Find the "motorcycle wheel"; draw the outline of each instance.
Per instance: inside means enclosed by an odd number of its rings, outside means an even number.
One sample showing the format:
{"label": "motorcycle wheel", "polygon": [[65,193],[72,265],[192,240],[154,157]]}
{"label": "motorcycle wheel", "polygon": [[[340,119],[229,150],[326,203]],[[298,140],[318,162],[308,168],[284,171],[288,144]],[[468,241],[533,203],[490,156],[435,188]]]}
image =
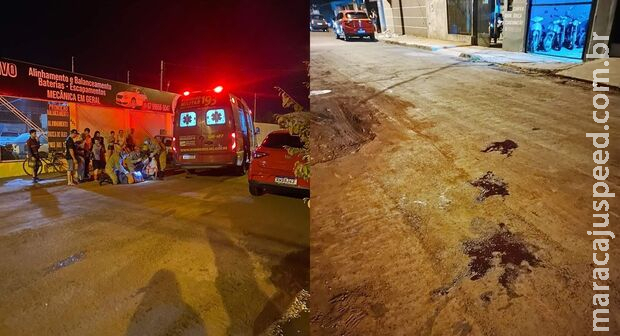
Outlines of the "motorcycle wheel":
{"label": "motorcycle wheel", "polygon": [[553,37],[549,36],[546,36],[542,44],[542,50],[546,52],[547,52],[552,48],[553,42]]}

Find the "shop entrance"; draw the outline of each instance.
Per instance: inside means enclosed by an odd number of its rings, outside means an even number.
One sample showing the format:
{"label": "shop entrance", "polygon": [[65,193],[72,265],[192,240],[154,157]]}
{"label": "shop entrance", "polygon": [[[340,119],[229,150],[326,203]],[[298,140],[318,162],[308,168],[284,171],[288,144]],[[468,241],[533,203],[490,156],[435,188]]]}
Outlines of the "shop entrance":
{"label": "shop entrance", "polygon": [[590,27],[590,17],[592,6],[592,0],[532,0],[530,12],[527,45],[526,51],[533,53],[576,59],[583,59],[585,47]]}
{"label": "shop entrance", "polygon": [[473,0],[473,29],[472,44],[487,47],[491,47],[491,40],[495,25],[496,19],[495,11],[496,5],[496,0]]}

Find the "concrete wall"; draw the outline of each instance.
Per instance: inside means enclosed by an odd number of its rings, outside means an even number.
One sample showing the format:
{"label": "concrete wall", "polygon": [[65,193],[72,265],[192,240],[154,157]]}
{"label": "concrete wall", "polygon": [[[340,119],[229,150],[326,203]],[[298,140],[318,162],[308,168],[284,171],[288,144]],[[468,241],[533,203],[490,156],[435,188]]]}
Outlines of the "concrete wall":
{"label": "concrete wall", "polygon": [[402,3],[402,17],[404,21],[405,34],[414,36],[427,37],[428,35],[427,6],[427,0],[392,0],[392,9],[394,25],[394,32],[397,34],[402,34],[402,30],[401,11],[400,7]]}
{"label": "concrete wall", "polygon": [[428,32],[428,38],[446,40],[467,42],[471,41],[471,35],[449,34],[448,31],[448,25],[447,2],[446,0],[426,0],[427,4],[426,8],[427,12]]}
{"label": "concrete wall", "polygon": [[528,30],[527,23],[528,25],[529,10],[528,10],[530,1],[526,0],[513,0],[513,11],[502,10],[504,18],[503,43],[502,48],[503,50],[519,52],[525,52]]}
{"label": "concrete wall", "polygon": [[[614,15],[616,11],[616,6],[618,6],[618,0],[609,0],[605,1],[598,1],[597,4],[592,22],[591,32],[596,32],[598,36],[609,36],[612,30],[612,26],[614,19]],[[588,43],[588,53],[591,53],[593,49],[593,46],[598,42],[591,39]],[[608,41],[597,41],[602,42],[608,43]],[[600,49],[599,52],[603,52]]]}
{"label": "concrete wall", "polygon": [[392,6],[388,0],[380,0],[382,1],[383,11],[385,23],[385,30],[388,30],[393,33],[395,32],[394,20],[393,17],[393,11]]}

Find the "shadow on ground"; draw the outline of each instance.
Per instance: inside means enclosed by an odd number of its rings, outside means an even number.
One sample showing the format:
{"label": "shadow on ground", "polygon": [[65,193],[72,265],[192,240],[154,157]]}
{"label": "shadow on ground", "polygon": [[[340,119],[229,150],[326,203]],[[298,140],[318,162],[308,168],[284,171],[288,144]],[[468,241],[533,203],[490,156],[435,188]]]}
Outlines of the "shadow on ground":
{"label": "shadow on ground", "polygon": [[140,290],[139,293],[144,293],[144,297],[132,317],[126,333],[127,336],[160,335],[206,335],[206,330],[202,320],[194,309],[188,305],[183,301],[175,274],[168,270],[163,269],[158,271],[151,279],[148,285]]}

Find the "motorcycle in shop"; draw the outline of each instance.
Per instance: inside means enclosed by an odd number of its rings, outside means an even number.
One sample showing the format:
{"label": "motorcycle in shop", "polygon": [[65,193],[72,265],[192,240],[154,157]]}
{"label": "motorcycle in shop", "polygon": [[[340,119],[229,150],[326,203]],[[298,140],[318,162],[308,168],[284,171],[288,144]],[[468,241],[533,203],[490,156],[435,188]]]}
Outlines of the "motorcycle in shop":
{"label": "motorcycle in shop", "polygon": [[[568,21],[568,17],[566,16],[560,16],[560,17],[557,23],[558,26],[556,30],[555,38],[553,42],[552,48],[556,51],[560,51],[561,50],[563,46],[565,41],[566,29]],[[555,25],[556,21],[554,21]]]}
{"label": "motorcycle in shop", "polygon": [[577,36],[576,43],[577,48],[583,48],[585,47],[587,35],[585,27],[581,27]]}
{"label": "motorcycle in shop", "polygon": [[568,25],[566,28],[566,35],[564,43],[564,47],[570,50],[572,50],[577,46],[577,42],[579,26],[581,25],[581,21],[577,19],[573,19]]}
{"label": "motorcycle in shop", "polygon": [[532,22],[531,26],[530,39],[528,46],[528,52],[534,52],[538,50],[542,40],[543,30],[542,22],[545,18],[538,16],[531,19]]}
{"label": "motorcycle in shop", "polygon": [[547,52],[552,49],[556,49],[554,47],[556,43],[557,37],[561,31],[560,20],[561,19],[557,19],[547,26],[547,30],[543,39],[541,47],[543,47],[538,49]]}

